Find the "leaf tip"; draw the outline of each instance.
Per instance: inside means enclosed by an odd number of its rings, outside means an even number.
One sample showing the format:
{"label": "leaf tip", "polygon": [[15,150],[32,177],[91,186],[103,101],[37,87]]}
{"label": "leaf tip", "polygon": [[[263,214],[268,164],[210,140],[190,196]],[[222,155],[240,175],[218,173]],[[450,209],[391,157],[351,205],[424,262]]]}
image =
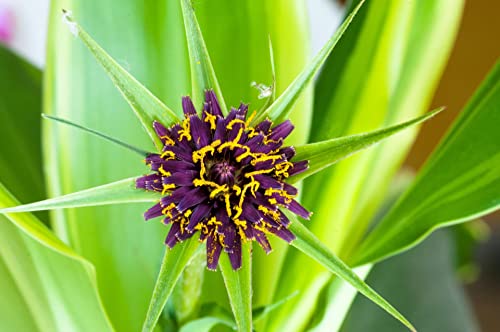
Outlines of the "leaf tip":
{"label": "leaf tip", "polygon": [[74,21],[72,13],[70,10],[62,9],[62,20],[68,27],[70,32],[76,37],[79,35],[79,28],[76,22]]}

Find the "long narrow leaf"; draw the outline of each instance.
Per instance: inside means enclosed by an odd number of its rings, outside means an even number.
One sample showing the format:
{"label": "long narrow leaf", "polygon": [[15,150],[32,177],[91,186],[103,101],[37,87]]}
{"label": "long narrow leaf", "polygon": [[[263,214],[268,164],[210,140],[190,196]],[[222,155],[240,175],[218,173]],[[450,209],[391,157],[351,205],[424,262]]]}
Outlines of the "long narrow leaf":
{"label": "long narrow leaf", "polygon": [[[55,236],[35,217],[31,214],[9,214],[0,218],[0,269],[6,268],[0,279],[0,290],[4,295],[0,304],[2,308],[0,318],[2,329],[10,330],[9,326],[20,328],[20,322],[25,329],[31,324],[37,325],[37,330],[64,331],[86,331],[91,330],[114,331],[103,307],[97,288],[95,270],[92,264],[78,255]],[[19,203],[0,182],[0,208]],[[8,297],[6,287],[10,278],[14,279],[8,292],[17,290],[19,298],[13,297]],[[27,308],[26,312],[21,312],[23,306]],[[9,312],[15,316],[5,316]],[[23,304],[16,305],[19,299]],[[7,303],[10,309],[4,308]]]}
{"label": "long narrow leaf", "polygon": [[204,91],[208,89],[213,89],[218,97],[223,114],[227,114],[227,108],[209,55],[197,20],[194,11],[191,0],[181,0],[182,9],[188,47],[190,58],[192,85],[192,97],[196,106],[200,106],[203,101]]}
{"label": "long narrow leaf", "polygon": [[500,100],[500,63],[499,61],[466,107],[448,134],[430,158],[408,191],[366,239],[358,251],[355,259],[356,263],[374,262],[409,248],[424,239],[429,233],[438,228],[475,219],[500,208],[500,132],[497,127],[500,120],[499,104]]}
{"label": "long narrow leaf", "polygon": [[1,214],[10,213],[49,210],[56,209],[93,206],[142,202],[153,202],[158,200],[159,196],[157,193],[136,189],[135,184],[135,178],[130,178],[92,188],[46,200],[19,206],[0,209]]}
{"label": "long narrow leaf", "polygon": [[405,129],[421,123],[441,112],[445,108],[440,108],[422,116],[406,122],[383,129],[361,134],[337,138],[326,141],[299,146],[296,147],[296,160],[309,160],[309,170],[289,179],[291,183],[296,182],[316,173],[333,164],[384,139],[396,134]]}
{"label": "long narrow leaf", "polygon": [[166,249],[164,257],[154,290],[145,321],[142,330],[144,332],[153,330],[167,301],[173,290],[176,283],[185,267],[198,249],[203,248],[196,239],[192,238],[189,240],[178,244],[171,250]]}
{"label": "long narrow leaf", "polygon": [[229,259],[228,255],[223,254],[219,261],[219,265],[228,294],[235,319],[238,327],[238,331],[243,332],[252,332],[252,295],[251,272],[251,243],[249,242],[242,245],[242,266],[238,271],[233,270]]}
{"label": "long narrow leaf", "polygon": [[64,11],[63,14],[71,33],[80,38],[95,58],[102,66],[110,78],[130,105],[146,131],[157,147],[163,147],[154,130],[152,125],[155,120],[160,122],[167,126],[178,121],[178,117],[145,87],[132,76],[98,45],[96,41],[75,21],[68,11]]}
{"label": "long narrow leaf", "polygon": [[199,319],[191,321],[180,328],[179,332],[210,332],[215,326],[219,325],[224,325],[229,327],[235,330],[236,328],[233,322],[217,317],[204,317]]}
{"label": "long narrow leaf", "polygon": [[113,143],[130,150],[144,157],[148,155],[149,152],[122,141],[118,139],[105,134],[93,129],[77,124],[68,120],[44,114],[41,114],[43,118],[65,124],[75,128],[79,129],[96,136]]}
{"label": "long narrow leaf", "polygon": [[382,297],[365,283],[353,270],[342,261],[317,239],[313,233],[308,230],[305,226],[294,217],[292,217],[293,221],[289,229],[298,237],[292,243],[292,245],[307,255],[321,264],[330,271],[350,284],[369,299],[413,331],[416,330],[407,319]]}
{"label": "long narrow leaf", "polygon": [[270,107],[260,114],[254,119],[253,123],[257,123],[267,118],[279,122],[282,120],[287,118],[294,104],[302,92],[312,80],[328,57],[363,4],[364,0],[358,4],[358,5],[345,20],[335,33],[326,44],[319,52],[312,61],[289,86],[273,103]]}

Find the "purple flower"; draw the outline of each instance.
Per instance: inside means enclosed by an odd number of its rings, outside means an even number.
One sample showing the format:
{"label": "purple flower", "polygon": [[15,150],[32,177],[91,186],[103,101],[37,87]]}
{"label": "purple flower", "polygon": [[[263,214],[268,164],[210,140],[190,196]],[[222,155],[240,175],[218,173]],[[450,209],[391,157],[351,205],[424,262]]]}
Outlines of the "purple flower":
{"label": "purple flower", "polygon": [[308,166],[308,161],[290,162],[296,151],[291,147],[283,147],[283,140],[294,130],[290,120],[274,126],[270,120],[266,120],[253,127],[249,125],[251,117],[247,119],[248,105],[241,104],[238,109],[232,109],[225,118],[222,113],[215,93],[210,90],[205,93],[205,100],[201,119],[189,97],[184,97],[182,101],[185,118],[181,123],[168,128],[157,122],[152,125],[164,145],[161,153],[147,155],[146,162],[154,173],[136,179],[137,188],[163,193],[161,200],[144,214],[146,220],[163,216],[165,224],[172,225],[165,242],[170,248],[199,232],[201,241],[206,241],[207,267],[215,271],[222,250],[228,253],[233,269],[241,268],[241,241],[255,240],[268,253],[272,250],[266,235],[271,233],[289,242],[296,238],[288,229],[289,220],[279,208],[285,208],[307,220],[311,214],[295,200],[297,189],[285,182],[288,177],[306,170]]}

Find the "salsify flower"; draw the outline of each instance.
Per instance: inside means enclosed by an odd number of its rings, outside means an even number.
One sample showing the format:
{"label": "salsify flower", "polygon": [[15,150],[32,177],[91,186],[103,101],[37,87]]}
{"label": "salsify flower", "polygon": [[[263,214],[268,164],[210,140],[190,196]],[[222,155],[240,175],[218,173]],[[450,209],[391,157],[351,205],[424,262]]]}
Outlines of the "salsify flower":
{"label": "salsify flower", "polygon": [[146,162],[154,173],[139,178],[136,182],[136,187],[161,193],[164,197],[144,214],[146,220],[163,216],[165,224],[171,224],[165,243],[170,248],[199,232],[201,241],[206,241],[207,267],[212,270],[216,269],[220,255],[223,249],[229,256],[233,270],[241,267],[242,241],[255,240],[268,254],[272,249],[265,234],[271,233],[290,243],[296,237],[288,228],[290,221],[279,208],[285,208],[307,220],[311,214],[296,201],[297,189],[284,180],[307,169],[308,161],[290,162],[295,153],[294,147],[283,147],[284,140],[294,128],[289,120],[274,126],[272,122],[266,119],[254,127],[250,125],[251,116],[247,119],[248,105],[242,104],[236,109],[231,109],[228,115],[224,117],[215,93],[208,89],[200,118],[190,97],[183,97],[182,104],[185,118],[182,122],[167,128],[158,122],[153,122],[154,129],[164,145],[161,153],[147,155]]}

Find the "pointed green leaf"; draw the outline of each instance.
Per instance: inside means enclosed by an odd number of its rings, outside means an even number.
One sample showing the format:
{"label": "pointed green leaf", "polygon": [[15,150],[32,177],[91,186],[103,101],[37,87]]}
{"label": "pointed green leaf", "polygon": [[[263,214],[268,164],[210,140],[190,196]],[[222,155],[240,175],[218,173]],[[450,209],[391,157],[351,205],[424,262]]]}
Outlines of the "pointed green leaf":
{"label": "pointed green leaf", "polygon": [[[0,288],[2,295],[0,302],[0,318],[2,329],[17,331],[8,327],[37,328],[28,330],[51,331],[113,331],[97,291],[96,279],[94,267],[52,234],[42,223],[31,214],[0,215],[0,270],[2,274],[0,281]],[[17,201],[0,182],[0,208],[17,204]]]}
{"label": "pointed green leaf", "polygon": [[123,180],[65,195],[58,197],[37,202],[8,208],[0,209],[1,214],[10,213],[49,210],[56,209],[80,207],[97,206],[115,204],[119,204],[143,202],[153,202],[159,200],[160,197],[158,193],[143,190],[135,188],[135,177]]}
{"label": "pointed green leaf", "polygon": [[233,322],[216,317],[204,317],[199,319],[191,321],[180,328],[179,332],[208,332],[212,330],[216,326],[220,324],[228,326],[232,329],[236,330],[236,326]]}
{"label": "pointed green leaf", "polygon": [[191,239],[177,244],[172,250],[166,249],[164,257],[156,283],[154,289],[145,321],[142,328],[142,332],[153,331],[160,316],[166,304],[168,299],[172,292],[177,281],[181,275],[184,269],[196,252],[203,247],[199,243],[196,239],[192,238]]}
{"label": "pointed green leaf", "polygon": [[382,140],[398,133],[405,129],[421,123],[441,112],[445,108],[440,108],[424,115],[409,121],[386,128],[366,133],[355,135],[337,138],[325,141],[296,147],[296,151],[295,160],[309,160],[309,166],[308,170],[289,179],[290,184],[296,182],[316,173],[329,166],[357,152],[367,148],[376,143]]}
{"label": "pointed green leaf", "polygon": [[302,92],[312,80],[318,72],[353,19],[365,1],[363,0],[358,5],[345,20],[325,45],[314,58],[310,64],[304,69],[281,95],[262,113],[257,115],[253,122],[255,124],[267,118],[277,122],[280,122],[288,118],[288,116],[294,104]]}
{"label": "pointed green leaf", "polygon": [[290,229],[297,237],[291,244],[311,258],[312,258],[336,275],[349,283],[369,299],[413,331],[416,331],[410,322],[382,297],[365,283],[353,270],[342,261],[317,239],[315,235],[310,231],[295,217],[289,215],[292,219]]}
{"label": "pointed green leaf", "polygon": [[498,62],[461,114],[449,132],[424,166],[412,186],[393,208],[369,235],[357,252],[356,263],[373,262],[395,254],[411,247],[423,240],[429,233],[438,228],[475,219],[500,208],[500,132],[497,127],[500,120],[499,104],[500,100],[500,62]]}
{"label": "pointed green leaf", "polygon": [[53,116],[42,114],[42,117],[46,119],[51,120],[62,123],[81,130],[96,136],[113,143],[130,150],[144,157],[145,157],[150,153],[146,151],[129,144],[118,139],[105,134],[93,129],[86,127],[64,119]]}
{"label": "pointed green leaf", "polygon": [[251,332],[253,324],[252,321],[252,295],[251,272],[251,242],[242,244],[242,267],[236,271],[232,268],[228,255],[223,252],[220,258],[219,265],[222,274],[229,298],[232,310],[238,327],[238,331],[243,332]]}
{"label": "pointed green leaf", "polygon": [[181,2],[187,41],[190,57],[192,88],[192,97],[195,105],[199,107],[203,104],[204,96],[204,91],[208,89],[213,89],[218,98],[223,114],[227,114],[227,108],[216,76],[206,47],[205,42],[196,17],[194,11],[191,0],[180,0]]}
{"label": "pointed green leaf", "polygon": [[176,115],[145,87],[139,82],[122,67],[103,49],[99,45],[73,18],[69,11],[63,11],[63,17],[66,22],[71,33],[80,38],[95,58],[102,66],[112,81],[122,94],[132,108],[148,134],[158,148],[163,146],[156,134],[152,125],[154,121],[158,121],[164,125],[168,126],[179,121],[179,119]]}

